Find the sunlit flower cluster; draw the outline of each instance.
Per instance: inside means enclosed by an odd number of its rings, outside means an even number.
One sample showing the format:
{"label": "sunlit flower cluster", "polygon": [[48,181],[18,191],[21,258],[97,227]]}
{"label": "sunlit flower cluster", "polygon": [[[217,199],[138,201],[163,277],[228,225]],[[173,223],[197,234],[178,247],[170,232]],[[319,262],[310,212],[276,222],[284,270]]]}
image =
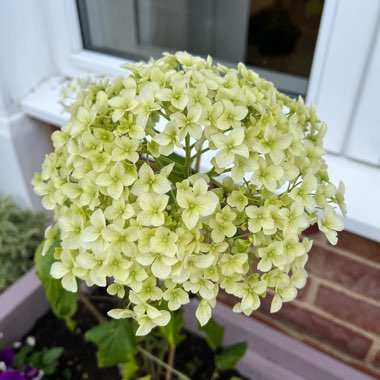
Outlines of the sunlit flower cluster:
{"label": "sunlit flower cluster", "polygon": [[[271,311],[279,310],[283,302],[292,301],[305,283],[307,274],[304,268],[312,242],[300,235],[309,226],[316,223],[333,245],[337,242],[336,232],[344,227],[333,206],[338,206],[345,213],[343,183],[338,188],[329,182],[322,143],[326,128],[317,118],[314,107],[306,108],[301,99],[295,100],[279,93],[271,83],[263,79],[240,63],[234,70],[182,52],[149,62],[127,65],[130,76],[96,80],[78,95],[69,122],[53,134],[54,152],[46,157],[41,174],[36,174],[33,182],[37,194],[43,196],[43,206],[55,212],[56,224],[46,230],[45,253],[57,235],[61,240],[61,247],[56,249],[51,275],[60,280],[67,290],[75,292],[78,288],[78,279],[107,288],[108,293],[125,300],[125,308],[110,310],[109,315],[114,318],[134,318],[139,324],[138,335],[145,335],[156,326],[167,325],[171,313],[189,302],[189,295],[196,295],[200,301],[196,314],[201,326],[209,320],[220,289],[238,298],[234,311],[249,315],[260,306],[260,301],[269,291],[274,294]],[[185,157],[181,161],[173,152]]]}

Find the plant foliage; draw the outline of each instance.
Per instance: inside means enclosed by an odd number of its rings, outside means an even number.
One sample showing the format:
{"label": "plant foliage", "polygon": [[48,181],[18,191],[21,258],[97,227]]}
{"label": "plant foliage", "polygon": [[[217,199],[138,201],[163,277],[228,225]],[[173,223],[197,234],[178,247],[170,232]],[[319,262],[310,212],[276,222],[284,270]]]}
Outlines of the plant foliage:
{"label": "plant foliage", "polygon": [[36,249],[43,239],[45,226],[47,219],[44,214],[39,213],[35,213],[29,210],[24,210],[16,206],[9,197],[0,197],[0,292],[7,288],[11,284],[33,266],[33,256]]}

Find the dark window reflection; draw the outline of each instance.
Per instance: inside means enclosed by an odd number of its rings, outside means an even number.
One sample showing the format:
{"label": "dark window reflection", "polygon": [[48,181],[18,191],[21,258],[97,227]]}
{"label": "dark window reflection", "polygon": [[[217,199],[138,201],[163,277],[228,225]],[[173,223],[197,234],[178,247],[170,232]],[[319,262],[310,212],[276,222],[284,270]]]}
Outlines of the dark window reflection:
{"label": "dark window reflection", "polygon": [[191,53],[205,56],[209,54],[226,64],[234,64],[239,61],[243,61],[252,66],[264,77],[274,82],[281,90],[294,94],[305,94],[307,82],[310,72],[324,1],[320,0],[133,0],[77,0],[84,47],[89,50],[97,51],[133,59],[147,59],[151,57],[158,57],[165,51],[187,50]]}
{"label": "dark window reflection", "polygon": [[248,41],[246,55],[246,63],[251,65],[304,77],[309,76],[315,48],[323,6],[323,0],[278,0],[274,1],[268,0],[264,1],[252,0],[250,4],[249,18]]}

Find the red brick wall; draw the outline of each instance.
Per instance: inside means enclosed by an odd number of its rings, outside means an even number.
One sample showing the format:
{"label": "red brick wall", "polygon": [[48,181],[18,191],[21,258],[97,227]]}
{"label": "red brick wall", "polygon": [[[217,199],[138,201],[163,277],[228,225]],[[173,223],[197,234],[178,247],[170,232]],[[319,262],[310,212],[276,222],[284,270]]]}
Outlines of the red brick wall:
{"label": "red brick wall", "polygon": [[[380,379],[380,244],[345,231],[340,232],[338,246],[332,247],[318,231],[313,230],[306,233],[315,240],[307,265],[309,277],[306,287],[301,291],[295,301],[285,304],[279,312],[274,314],[269,314],[270,299],[263,300],[261,311],[254,312],[252,317],[259,319],[284,332],[360,370]],[[222,301],[232,305],[233,299],[222,295]]]}

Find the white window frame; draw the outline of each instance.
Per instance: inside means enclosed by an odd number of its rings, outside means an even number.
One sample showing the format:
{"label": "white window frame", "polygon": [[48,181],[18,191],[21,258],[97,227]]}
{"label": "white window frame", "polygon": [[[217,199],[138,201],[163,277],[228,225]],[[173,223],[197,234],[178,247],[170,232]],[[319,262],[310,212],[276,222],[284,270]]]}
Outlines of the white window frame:
{"label": "white window frame", "polygon": [[[332,179],[336,183],[341,178],[346,184],[349,215],[346,224],[349,230],[380,241],[380,208],[377,194],[380,187],[380,169],[353,161],[345,156],[345,139],[351,127],[352,111],[359,93],[360,83],[364,74],[380,8],[380,2],[369,0],[325,0],[325,6],[316,48],[306,99],[307,104],[316,103],[320,117],[328,122],[329,126],[325,144],[329,152],[327,159]],[[75,0],[41,0],[48,33],[48,44],[59,75],[37,86],[34,91],[22,99],[21,106],[26,114],[54,124],[62,124],[68,117],[60,112],[56,101],[59,87],[64,77],[71,76],[86,76],[90,74],[128,74],[119,66],[129,60],[84,50],[82,45],[79,21]],[[350,34],[350,46],[341,43],[343,33]],[[350,33],[353,17],[357,23],[355,33]],[[363,182],[366,192],[363,196]],[[342,65],[349,62],[343,70]],[[346,100],[341,105],[341,98]],[[41,78],[36,78],[37,84]]]}
{"label": "white window frame", "polygon": [[[350,128],[353,115],[352,110],[357,101],[360,84],[364,76],[369,53],[376,30],[377,21],[380,10],[380,3],[372,0],[326,0],[319,34],[312,67],[306,94],[306,104],[317,103],[319,116],[328,122],[330,127],[325,141],[325,145],[328,151],[337,154],[345,154],[346,139]],[[52,2],[46,1],[46,17],[49,27],[52,52],[60,72],[66,75],[73,76],[91,72],[98,74],[126,74],[125,70],[119,68],[122,63],[134,61],[84,49],[82,42],[78,13],[75,0],[60,0]],[[265,77],[266,73],[277,79],[293,80],[297,82],[295,86],[301,90],[305,87],[304,80],[294,76],[279,75],[266,69],[254,68],[257,72]],[[346,99],[342,105],[339,99]],[[350,61],[350,65],[345,64]]]}

